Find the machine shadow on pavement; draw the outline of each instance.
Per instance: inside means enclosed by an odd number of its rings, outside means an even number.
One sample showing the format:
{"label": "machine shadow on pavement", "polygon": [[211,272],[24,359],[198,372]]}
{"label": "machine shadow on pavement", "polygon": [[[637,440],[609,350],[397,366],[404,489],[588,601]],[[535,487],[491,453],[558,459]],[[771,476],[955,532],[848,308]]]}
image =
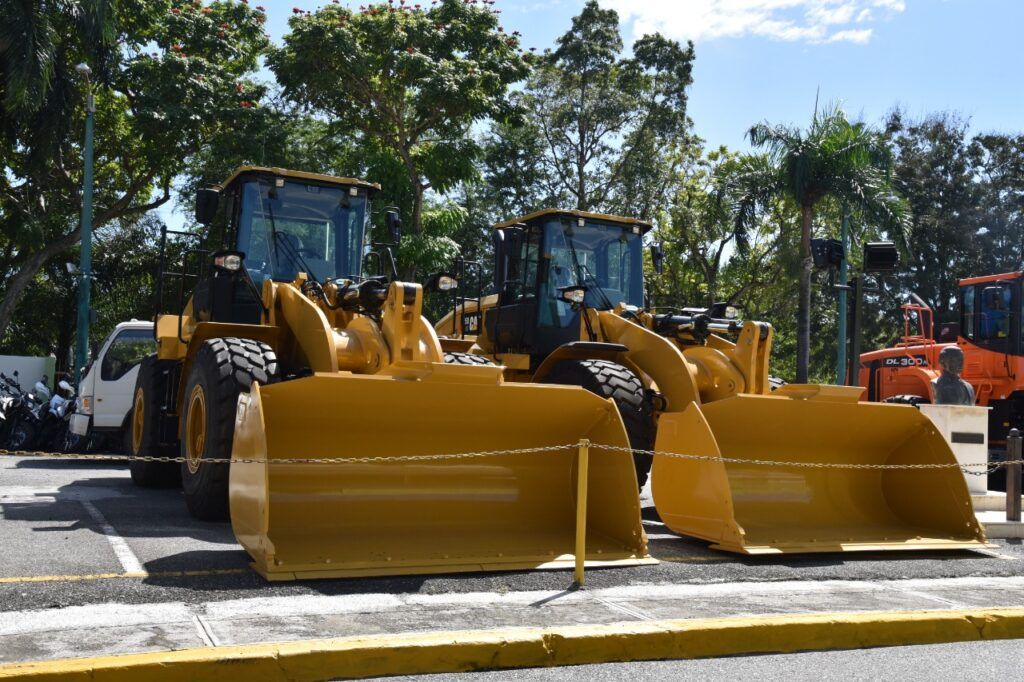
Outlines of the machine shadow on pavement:
{"label": "machine shadow on pavement", "polygon": [[[54,490],[29,490],[20,496],[0,502],[4,520],[29,522],[35,532],[62,532],[79,529],[87,529],[101,535],[106,534],[100,523],[83,506],[82,502],[88,502],[101,512],[107,522],[120,536],[128,538],[169,538],[184,537],[211,543],[237,545],[228,523],[200,523],[189,516],[181,499],[180,489],[151,490],[136,488],[126,477],[93,477],[80,479],[58,487]],[[45,522],[57,522],[65,525],[47,526]]]}

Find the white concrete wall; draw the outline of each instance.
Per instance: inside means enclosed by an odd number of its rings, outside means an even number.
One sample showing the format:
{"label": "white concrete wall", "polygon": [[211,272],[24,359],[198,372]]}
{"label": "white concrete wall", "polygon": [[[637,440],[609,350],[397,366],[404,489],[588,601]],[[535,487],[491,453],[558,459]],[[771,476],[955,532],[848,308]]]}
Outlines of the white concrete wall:
{"label": "white concrete wall", "polygon": [[46,385],[52,392],[54,385],[55,357],[40,357],[0,355],[0,372],[12,377],[15,370],[19,372],[18,380],[23,389],[28,390],[45,375],[47,378]]}

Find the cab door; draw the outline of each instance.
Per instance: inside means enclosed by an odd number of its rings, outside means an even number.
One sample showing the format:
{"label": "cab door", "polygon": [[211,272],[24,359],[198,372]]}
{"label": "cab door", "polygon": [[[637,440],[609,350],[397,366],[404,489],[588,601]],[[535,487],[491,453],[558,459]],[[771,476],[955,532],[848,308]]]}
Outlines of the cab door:
{"label": "cab door", "polygon": [[156,351],[156,345],[151,328],[125,328],[116,333],[103,350],[98,374],[94,386],[94,402],[93,425],[97,428],[119,428],[131,406],[138,370],[138,366],[142,359]]}

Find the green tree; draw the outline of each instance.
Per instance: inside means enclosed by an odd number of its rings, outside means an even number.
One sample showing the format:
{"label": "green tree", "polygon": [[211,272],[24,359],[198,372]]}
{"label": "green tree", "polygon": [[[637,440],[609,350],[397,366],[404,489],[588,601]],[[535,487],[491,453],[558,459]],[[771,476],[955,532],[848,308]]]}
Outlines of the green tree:
{"label": "green tree", "polygon": [[753,146],[766,148],[769,165],[761,175],[760,190],[767,195],[780,195],[790,198],[800,210],[800,251],[801,265],[799,281],[796,354],[796,378],[798,383],[807,383],[810,358],[811,277],[813,266],[811,247],[815,210],[824,199],[832,198],[856,207],[870,223],[901,235],[908,223],[906,205],[891,186],[892,153],[881,135],[862,123],[850,123],[837,107],[821,112],[816,112],[807,131],[779,125],[758,124],[749,129],[748,136]]}
{"label": "green tree", "polygon": [[414,237],[421,235],[425,192],[445,193],[476,174],[475,162],[481,150],[468,134],[472,123],[490,118],[502,119],[511,112],[505,96],[508,86],[527,77],[528,66],[516,36],[503,32],[495,12],[486,5],[455,0],[444,0],[429,9],[407,6],[405,2],[369,4],[357,12],[340,5],[328,5],[312,13],[297,11],[281,48],[272,52],[268,62],[288,96],[332,118],[335,126],[397,156],[411,192],[411,230]]}
{"label": "green tree", "polygon": [[[522,98],[523,106],[545,144],[545,155],[536,161],[546,164],[546,175],[558,182],[559,199],[581,210],[618,210],[649,218],[664,195],[657,195],[641,206],[636,200],[638,188],[658,186],[662,178],[669,177],[672,164],[664,162],[685,139],[688,123],[686,107],[694,55],[692,43],[685,46],[656,34],[644,36],[634,44],[632,57],[620,57],[623,48],[617,12],[601,9],[595,0],[588,0],[580,14],[572,19],[572,28],[557,39],[557,48],[542,55]],[[656,173],[656,169],[666,165],[670,172]]]}
{"label": "green tree", "polygon": [[84,115],[84,83],[72,66],[86,59],[92,63],[96,98],[95,181],[94,225],[99,229],[115,220],[130,220],[170,200],[172,181],[187,168],[186,161],[222,131],[241,126],[262,95],[263,88],[250,80],[267,45],[263,11],[230,1],[174,4],[168,0],[126,0],[122,2],[24,2],[3,4],[4,18],[28,32],[19,43],[7,30],[0,39],[0,68],[4,75],[0,155],[5,171],[0,177],[0,337],[5,333],[20,300],[43,264],[78,243],[81,177],[80,141]]}

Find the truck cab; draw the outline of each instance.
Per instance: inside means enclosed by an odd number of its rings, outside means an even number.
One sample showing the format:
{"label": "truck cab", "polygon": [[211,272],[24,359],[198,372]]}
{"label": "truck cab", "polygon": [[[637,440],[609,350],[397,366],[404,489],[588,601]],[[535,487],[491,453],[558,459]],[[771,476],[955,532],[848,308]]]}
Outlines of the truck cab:
{"label": "truck cab", "polygon": [[156,351],[152,322],[132,320],[117,325],[100,346],[99,351],[86,370],[79,387],[76,411],[71,418],[70,429],[74,434],[85,437],[91,434],[104,435],[120,440],[131,405],[140,361],[145,357]]}

